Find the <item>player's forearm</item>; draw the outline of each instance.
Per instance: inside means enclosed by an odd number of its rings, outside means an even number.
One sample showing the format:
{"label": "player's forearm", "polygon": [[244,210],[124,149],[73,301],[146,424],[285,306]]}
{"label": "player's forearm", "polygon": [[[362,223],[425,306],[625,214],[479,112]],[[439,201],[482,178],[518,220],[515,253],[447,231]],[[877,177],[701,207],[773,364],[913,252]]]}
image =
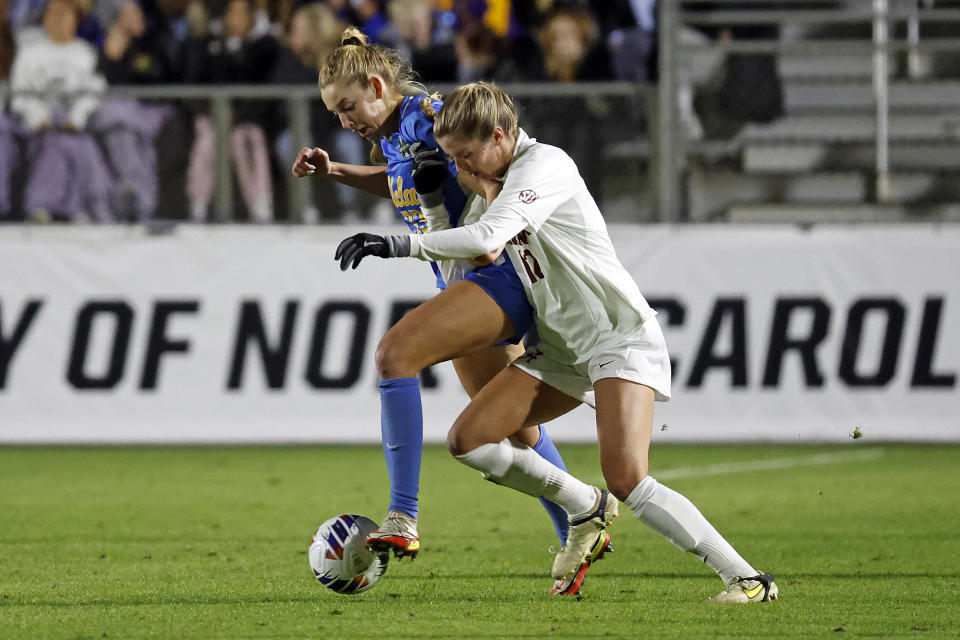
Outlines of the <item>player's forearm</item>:
{"label": "player's forearm", "polygon": [[436,206],[427,206],[421,195],[421,211],[426,222],[428,233],[451,228],[449,214],[443,202]]}
{"label": "player's forearm", "polygon": [[386,177],[386,166],[378,166],[358,165],[336,162],[331,162],[329,177],[334,180],[351,187],[360,189],[379,197],[391,198],[390,192]]}
{"label": "player's forearm", "polygon": [[480,267],[492,264],[499,258],[506,246],[502,244],[499,248],[491,252],[466,260],[467,263],[475,267]]}
{"label": "player's forearm", "polygon": [[452,258],[467,259],[494,253],[526,227],[527,223],[519,217],[507,216],[492,218],[485,215],[478,222],[453,229],[442,230],[422,235],[411,236],[410,256],[425,260],[436,260]]}

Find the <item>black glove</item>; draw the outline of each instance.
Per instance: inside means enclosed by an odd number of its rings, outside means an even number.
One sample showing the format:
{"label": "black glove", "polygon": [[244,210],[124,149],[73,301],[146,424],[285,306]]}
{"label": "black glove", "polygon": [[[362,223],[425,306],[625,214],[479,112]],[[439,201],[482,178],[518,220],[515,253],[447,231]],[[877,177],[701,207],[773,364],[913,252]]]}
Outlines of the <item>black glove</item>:
{"label": "black glove", "polygon": [[372,255],[382,258],[402,257],[409,256],[410,248],[410,238],[406,236],[382,236],[366,233],[359,233],[343,240],[339,245],[335,253],[335,259],[340,261],[340,271],[345,271],[349,264],[354,270],[365,256]]}
{"label": "black glove", "polygon": [[426,143],[419,141],[409,147],[414,159],[412,174],[415,190],[420,194],[428,194],[439,191],[445,179],[451,175],[448,166],[448,161],[441,150],[429,147]]}

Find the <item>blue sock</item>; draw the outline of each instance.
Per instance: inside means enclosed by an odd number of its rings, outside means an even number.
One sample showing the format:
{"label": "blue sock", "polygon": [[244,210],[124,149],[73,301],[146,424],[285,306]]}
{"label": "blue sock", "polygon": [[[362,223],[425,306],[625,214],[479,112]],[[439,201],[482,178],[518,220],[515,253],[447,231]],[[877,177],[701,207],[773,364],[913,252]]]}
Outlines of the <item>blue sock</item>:
{"label": "blue sock", "polygon": [[[540,428],[540,436],[533,450],[542,457],[562,470],[566,471],[565,465],[559,452],[541,424]],[[547,511],[553,521],[556,532],[560,539],[561,544],[565,544],[569,527],[568,515],[562,507],[544,498],[539,498],[541,503]]]}
{"label": "blue sock", "polygon": [[404,512],[414,518],[418,516],[418,495],[423,439],[423,418],[418,377],[408,377],[378,381],[381,400],[381,424],[382,444],[391,486],[389,510]]}

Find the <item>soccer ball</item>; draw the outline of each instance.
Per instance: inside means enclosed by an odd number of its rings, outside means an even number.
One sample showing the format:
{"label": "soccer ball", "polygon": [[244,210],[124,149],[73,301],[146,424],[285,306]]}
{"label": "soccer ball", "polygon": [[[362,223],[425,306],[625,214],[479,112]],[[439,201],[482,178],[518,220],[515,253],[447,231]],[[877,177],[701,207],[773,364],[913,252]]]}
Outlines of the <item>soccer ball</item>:
{"label": "soccer ball", "polygon": [[387,554],[377,555],[366,547],[366,539],[367,535],[377,529],[377,524],[367,517],[350,514],[344,514],[331,518],[319,526],[313,537],[308,553],[309,562],[314,575],[319,582],[329,589],[342,594],[357,594],[372,588],[386,571],[388,558]]}

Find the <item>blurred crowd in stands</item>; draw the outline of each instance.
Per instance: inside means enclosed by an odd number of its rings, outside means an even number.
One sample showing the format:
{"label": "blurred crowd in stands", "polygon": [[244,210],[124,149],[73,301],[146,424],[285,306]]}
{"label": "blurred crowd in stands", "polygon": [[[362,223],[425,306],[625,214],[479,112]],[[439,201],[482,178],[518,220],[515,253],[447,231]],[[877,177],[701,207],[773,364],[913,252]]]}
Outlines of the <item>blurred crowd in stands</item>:
{"label": "blurred crowd in stands", "polygon": [[[358,25],[374,42],[401,50],[427,85],[478,80],[552,82],[611,80],[650,81],[655,70],[654,0],[160,0],[0,0],[0,83],[5,87],[4,108],[0,116],[0,222],[146,221],[157,216],[201,222],[209,220],[215,182],[214,159],[217,146],[209,99],[138,101],[111,96],[104,88],[117,85],[314,84],[319,68],[347,25]],[[300,141],[290,140],[285,110],[280,102],[252,99],[233,102],[230,144],[243,219],[263,223],[278,220],[276,196]],[[333,149],[339,158],[361,162],[366,154],[358,138],[338,132],[336,123],[317,100],[311,111],[311,142]],[[339,220],[345,211],[370,209],[370,203],[354,193],[327,185],[328,192],[313,197],[315,220]]]}

